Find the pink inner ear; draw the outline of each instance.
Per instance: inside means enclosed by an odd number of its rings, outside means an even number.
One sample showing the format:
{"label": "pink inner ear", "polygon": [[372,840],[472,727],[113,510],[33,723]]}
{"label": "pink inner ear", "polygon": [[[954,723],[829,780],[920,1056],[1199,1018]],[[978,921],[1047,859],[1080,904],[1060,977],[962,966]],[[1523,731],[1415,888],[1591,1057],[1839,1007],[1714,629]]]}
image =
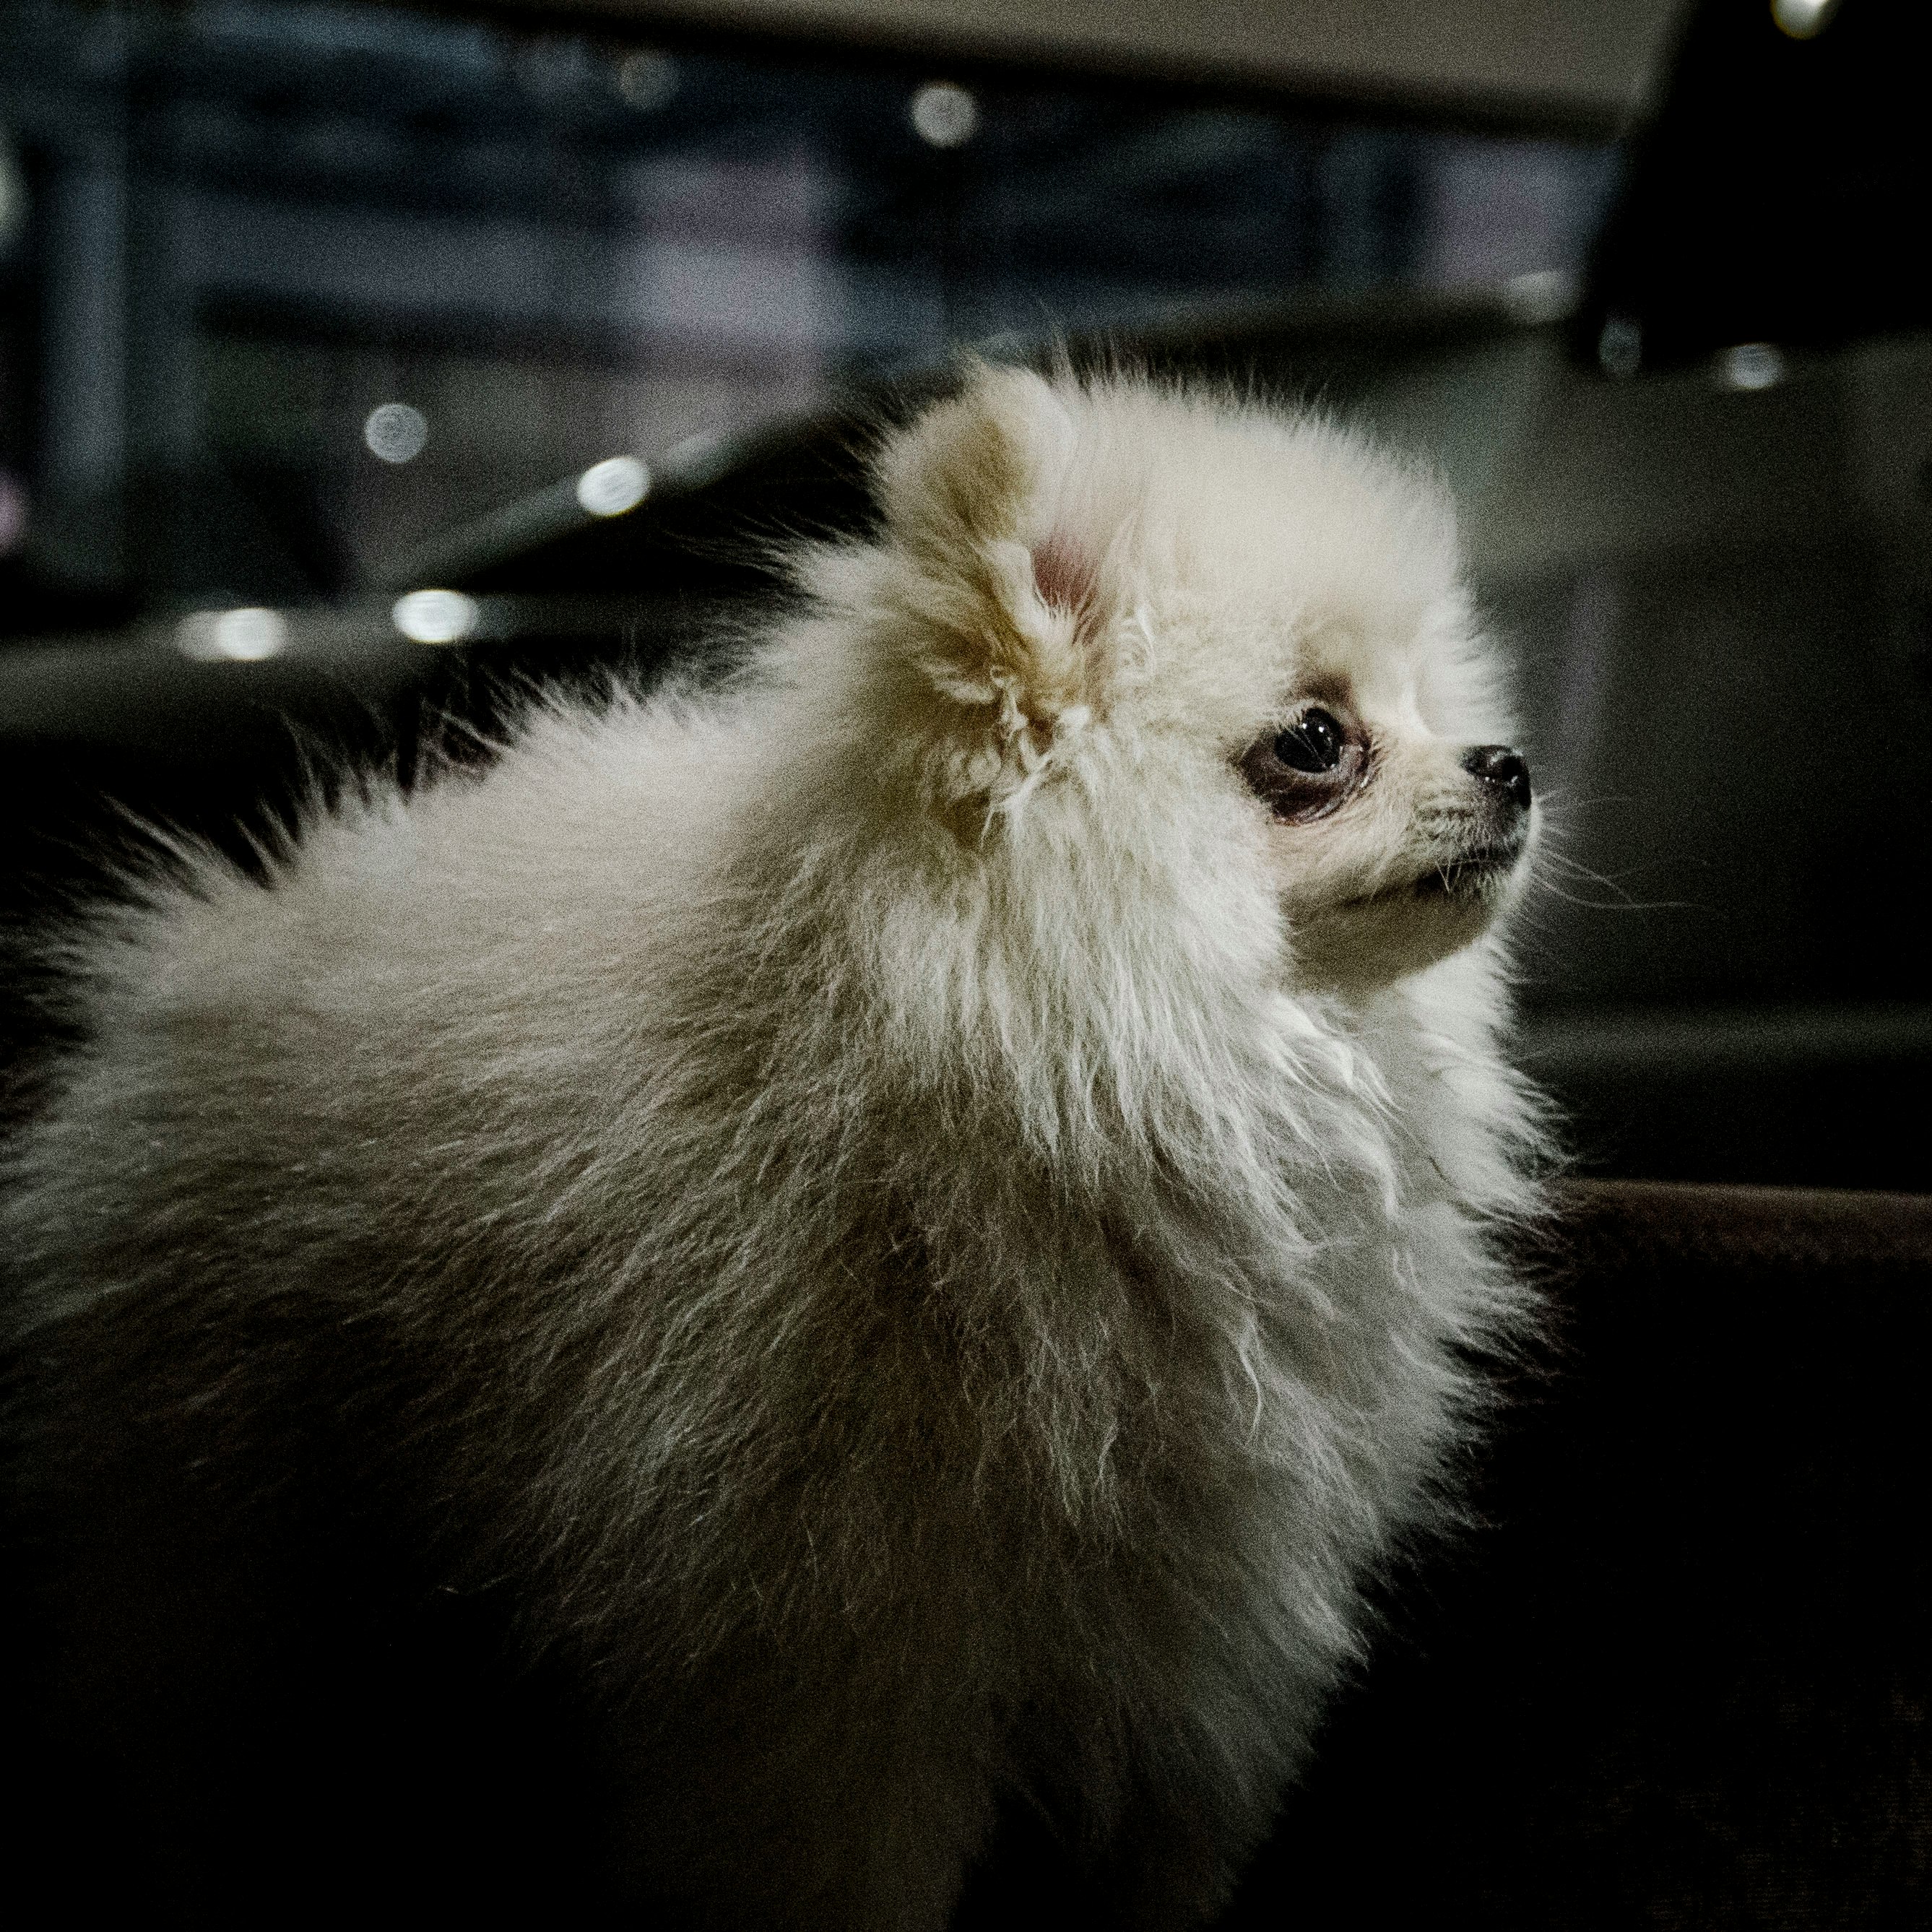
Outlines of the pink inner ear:
{"label": "pink inner ear", "polygon": [[1050,606],[1076,614],[1086,610],[1094,602],[1097,592],[1098,560],[1066,537],[1056,534],[1045,539],[1033,550],[1033,563],[1036,584],[1042,598]]}

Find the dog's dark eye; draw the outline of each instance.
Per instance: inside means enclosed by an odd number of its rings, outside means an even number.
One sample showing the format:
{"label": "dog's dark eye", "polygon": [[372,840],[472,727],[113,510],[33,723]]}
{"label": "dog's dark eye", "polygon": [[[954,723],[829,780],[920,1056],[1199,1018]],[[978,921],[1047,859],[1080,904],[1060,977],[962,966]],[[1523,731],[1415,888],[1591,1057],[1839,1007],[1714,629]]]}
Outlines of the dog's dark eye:
{"label": "dog's dark eye", "polygon": [[1332,771],[1340,762],[1344,741],[1342,727],[1330,713],[1316,708],[1306,713],[1294,726],[1276,736],[1273,747],[1275,757],[1285,766],[1298,772],[1313,774]]}
{"label": "dog's dark eye", "polygon": [[1235,761],[1246,782],[1280,822],[1302,822],[1319,818],[1338,808],[1368,781],[1371,754],[1366,736],[1358,728],[1352,729],[1327,710],[1316,707],[1303,712],[1293,726],[1260,737]]}

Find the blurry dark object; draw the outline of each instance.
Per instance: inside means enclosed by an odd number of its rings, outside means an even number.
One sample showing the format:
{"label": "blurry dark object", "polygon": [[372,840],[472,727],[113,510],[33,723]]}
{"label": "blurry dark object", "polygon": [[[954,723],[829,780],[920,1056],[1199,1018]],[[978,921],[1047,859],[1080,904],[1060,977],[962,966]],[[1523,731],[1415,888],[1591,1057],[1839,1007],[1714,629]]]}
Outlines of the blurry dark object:
{"label": "blurry dark object", "polygon": [[1588,292],[1573,325],[1577,352],[1616,375],[1691,362],[1742,345],[1832,346],[1862,335],[1922,327],[1932,320],[1922,238],[1932,221],[1932,145],[1925,118],[1932,12],[1910,0],[1703,0],[1690,22],[1660,112],[1640,142],[1622,194],[1595,250]]}
{"label": "blurry dark object", "polygon": [[1616,166],[1600,115],[1552,102],[1473,125],[1432,107],[1295,96],[1226,84],[974,61],[942,79],[921,56],[688,29],[668,47],[631,38],[669,26],[619,9],[382,7],[356,0],[236,0],[191,8],[136,0],[0,0],[0,466],[24,486],[30,511],[0,569],[0,638],[87,630],[206,604],[281,604],[355,596],[437,535],[620,452],[649,461],[835,402],[848,386],[943,363],[952,344],[1106,326],[1136,329],[1311,292],[1353,295],[1574,275]]}
{"label": "blurry dark object", "polygon": [[[538,541],[477,545],[460,530],[446,540],[454,568],[438,574],[434,550],[418,560],[416,569],[478,593],[740,598],[768,595],[782,584],[775,560],[777,545],[791,539],[859,534],[873,517],[866,460],[883,426],[899,420],[955,381],[958,368],[940,365],[850,390],[818,412],[775,423],[709,449],[688,476],[673,467],[647,503],[623,518],[581,519]],[[1473,290],[1294,298],[1162,326],[1072,334],[1027,358],[1046,368],[1063,354],[1077,368],[1104,368],[1117,361],[1180,380],[1252,383],[1342,410],[1367,388],[1443,357],[1479,351],[1520,338],[1525,326],[1497,291]]]}

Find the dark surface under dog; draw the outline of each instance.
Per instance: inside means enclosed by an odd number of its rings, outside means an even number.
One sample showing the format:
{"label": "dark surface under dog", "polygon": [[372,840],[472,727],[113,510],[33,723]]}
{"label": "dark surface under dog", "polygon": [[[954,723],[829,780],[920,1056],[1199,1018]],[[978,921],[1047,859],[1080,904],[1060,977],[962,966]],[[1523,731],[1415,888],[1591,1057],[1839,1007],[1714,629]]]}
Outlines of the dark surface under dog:
{"label": "dark surface under dog", "polygon": [[[1921,1924],[1932,1903],[1932,1566],[1919,1526],[1930,1463],[1918,1393],[1932,1328],[1932,1198],[1611,1184],[1574,1187],[1546,1259],[1558,1323],[1547,1362],[1520,1376],[1474,1486],[1475,1527],[1401,1582],[1369,1670],[1334,1712],[1318,1760],[1225,1922],[1232,1928],[1431,1922],[1489,1927],[1888,1927]],[[508,1612],[490,1593],[396,1592],[408,1562],[346,1564],[380,1502],[343,1475],[344,1416],[316,1415],[286,1484],[285,1561],[208,1583],[254,1617],[215,1624],[200,1600],[155,1604],[151,1660],[120,1659],[97,1682],[34,1682],[39,1737],[11,1750],[16,1898],[211,1924],[360,1910],[566,1915],[604,1902],[598,1776],[578,1748],[571,1708],[541,1668],[507,1682],[498,1666]],[[1042,1825],[1016,1818],[974,1880],[961,1926],[1100,1924],[1072,1860]],[[130,1496],[118,1574],[95,1580],[103,1594],[142,1591],[146,1499]],[[74,1748],[74,1700],[118,1717],[110,1749]],[[16,1661],[37,1657],[30,1618],[8,1646]]]}
{"label": "dark surface under dog", "polygon": [[1922,1525],[1932,1458],[1923,1421],[1923,1365],[1932,1341],[1932,1198],[1615,1183],[1574,1187],[1552,1261],[1560,1340],[1546,1381],[1526,1386],[1476,1488],[1482,1525],[1408,1594],[1357,1694],[1334,1713],[1327,1747],[1228,1922],[1337,1925],[1429,1922],[1488,1927],[1905,1928],[1932,1916],[1932,1570]]}

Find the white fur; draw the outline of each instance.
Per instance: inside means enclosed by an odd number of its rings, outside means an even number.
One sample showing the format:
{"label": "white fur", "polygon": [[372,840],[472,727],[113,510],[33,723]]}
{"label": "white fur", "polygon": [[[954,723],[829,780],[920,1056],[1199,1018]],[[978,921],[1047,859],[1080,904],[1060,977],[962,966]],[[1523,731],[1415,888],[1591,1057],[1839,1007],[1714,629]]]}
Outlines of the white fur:
{"label": "white fur", "polygon": [[[14,1160],[4,1232],[33,1288],[21,1322],[40,1330],[115,1298],[176,1297],[216,1324],[251,1298],[294,1298],[320,1324],[380,1312],[440,1378],[418,1441],[426,1492],[467,1498],[467,1572],[515,1579],[530,1639],[598,1671],[629,1768],[634,1871],[720,1925],[939,1928],[1003,1791],[1035,1795],[1115,1876],[1138,1923],[1194,1924],[1219,1903],[1308,1751],[1326,1691],[1358,1650],[1363,1583],[1406,1530],[1436,1515],[1478,1390],[1466,1362],[1522,1313],[1484,1230],[1529,1206],[1528,1100],[1498,1054],[1503,976],[1490,915],[1399,910],[1427,944],[1314,941],[1428,847],[1453,766],[1432,748],[1509,738],[1496,668],[1460,588],[1451,519],[1434,484],[1328,424],[1118,380],[1090,386],[983,371],[883,454],[884,537],[801,560],[813,600],[727,692],[538,708],[490,767],[319,816],[266,890],[211,859],[76,943],[86,1039]],[[1387,792],[1306,829],[1274,825],[1232,762],[1306,689],[1346,688],[1386,745]]]}

